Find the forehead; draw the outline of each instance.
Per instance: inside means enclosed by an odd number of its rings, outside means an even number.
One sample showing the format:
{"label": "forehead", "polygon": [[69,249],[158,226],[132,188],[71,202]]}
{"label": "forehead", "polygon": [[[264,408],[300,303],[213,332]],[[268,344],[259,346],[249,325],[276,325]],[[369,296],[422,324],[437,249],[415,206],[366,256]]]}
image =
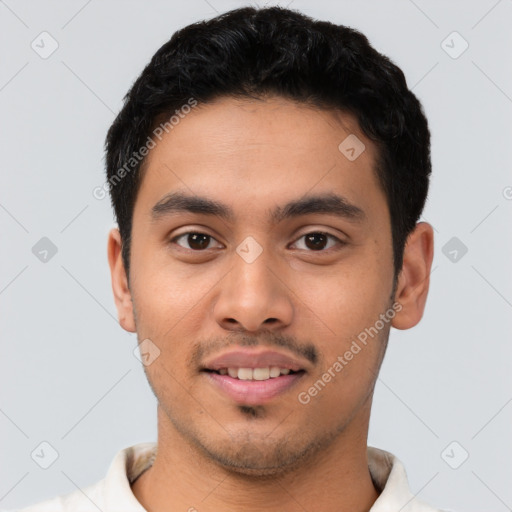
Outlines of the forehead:
{"label": "forehead", "polygon": [[[204,197],[237,199],[243,197],[244,202],[261,203],[268,201],[280,204],[287,198],[299,198],[308,194],[318,195],[337,191],[350,202],[364,190],[379,193],[379,187],[374,170],[376,149],[360,130],[356,119],[351,115],[335,111],[321,110],[278,97],[271,97],[264,100],[236,99],[226,97],[207,104],[199,105],[184,117],[159,141],[146,157],[144,174],[137,201],[150,210],[168,194],[178,190]],[[347,139],[358,150],[365,149],[354,159],[349,159],[343,151]]]}
{"label": "forehead", "polygon": [[[180,117],[173,116],[173,126],[168,126],[164,139],[158,143],[161,149],[172,141],[176,149],[178,144],[185,150],[194,149],[194,153],[211,152],[211,144],[215,143],[219,149],[231,146],[234,141],[257,145],[262,144],[293,148],[295,152],[300,148],[305,152],[317,151],[337,142],[341,135],[356,134],[361,140],[365,138],[360,129],[357,119],[352,114],[334,109],[323,109],[277,96],[270,96],[258,99],[222,97],[208,103],[201,103]],[[156,153],[151,152],[148,160]],[[315,138],[321,134],[323,139]]]}

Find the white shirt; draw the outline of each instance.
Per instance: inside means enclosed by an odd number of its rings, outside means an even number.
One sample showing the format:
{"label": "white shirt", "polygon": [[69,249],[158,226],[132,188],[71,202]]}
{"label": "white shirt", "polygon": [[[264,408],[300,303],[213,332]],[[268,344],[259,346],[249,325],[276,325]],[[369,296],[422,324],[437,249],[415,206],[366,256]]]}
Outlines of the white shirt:
{"label": "white shirt", "polygon": [[[134,445],[121,450],[116,454],[104,479],[81,490],[74,491],[13,512],[99,512],[147,512],[133,494],[130,485],[140,475],[153,464],[156,454],[157,443],[148,442]],[[402,463],[390,453],[373,447],[368,447],[368,457],[370,473],[375,484],[378,488],[380,495],[371,508],[369,512],[444,512],[429,506],[418,500],[410,491],[405,470]]]}

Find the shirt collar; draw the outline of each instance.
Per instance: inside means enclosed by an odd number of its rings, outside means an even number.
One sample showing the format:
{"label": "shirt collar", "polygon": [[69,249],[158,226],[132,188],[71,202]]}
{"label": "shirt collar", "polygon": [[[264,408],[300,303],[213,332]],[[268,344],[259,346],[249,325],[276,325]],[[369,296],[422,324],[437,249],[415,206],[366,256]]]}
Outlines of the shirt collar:
{"label": "shirt collar", "polygon": [[126,448],[118,452],[111,464],[104,480],[104,488],[105,506],[106,510],[130,512],[147,512],[136,498],[131,489],[131,483],[147,469],[152,465],[156,456],[157,448],[157,443],[153,442],[147,442],[138,444]]}
{"label": "shirt collar", "polygon": [[[373,481],[380,494],[369,512],[389,512],[390,510],[404,512],[435,512],[435,509],[421,502],[411,493],[403,464],[391,453],[369,446],[367,450],[369,470]],[[157,442],[145,442],[126,448],[117,453],[109,468],[107,475],[103,482],[106,509],[127,512],[146,512],[142,506],[135,497],[131,489],[131,483],[153,464],[157,450]]]}

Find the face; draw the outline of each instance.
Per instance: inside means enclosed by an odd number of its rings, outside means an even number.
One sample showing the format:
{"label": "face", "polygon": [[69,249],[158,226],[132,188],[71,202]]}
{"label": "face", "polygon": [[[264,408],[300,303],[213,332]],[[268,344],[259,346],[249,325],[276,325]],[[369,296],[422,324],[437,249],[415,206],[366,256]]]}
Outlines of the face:
{"label": "face", "polygon": [[[275,97],[257,101],[226,98],[195,108],[151,150],[134,210],[131,247],[130,290],[125,286],[117,231],[110,234],[109,250],[114,288],[121,324],[150,348],[146,373],[159,404],[159,427],[179,437],[214,462],[243,473],[269,474],[284,471],[323,451],[342,438],[366,437],[372,393],[391,325],[406,329],[421,314],[422,304],[407,308],[394,304],[391,226],[386,200],[374,174],[376,151],[350,115],[313,109]],[[347,137],[355,135],[366,147],[358,157],[338,147]],[[397,294],[407,288],[406,272],[399,282]]]}

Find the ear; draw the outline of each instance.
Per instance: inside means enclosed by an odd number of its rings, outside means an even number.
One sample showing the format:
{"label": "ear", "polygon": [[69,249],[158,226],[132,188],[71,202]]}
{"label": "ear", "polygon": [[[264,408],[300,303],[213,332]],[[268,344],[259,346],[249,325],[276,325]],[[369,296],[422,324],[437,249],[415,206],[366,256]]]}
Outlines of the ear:
{"label": "ear", "polygon": [[396,313],[391,325],[398,329],[408,329],[414,327],[422,318],[428,293],[433,255],[433,229],[431,225],[425,222],[419,222],[409,236],[404,249],[403,265],[399,275],[395,297],[395,301],[400,303],[403,308]]}
{"label": "ear", "polygon": [[130,332],[136,332],[131,293],[128,286],[128,281],[122,257],[122,243],[119,229],[115,228],[109,232],[108,243],[108,260],[110,268],[112,288],[115,302],[118,313],[119,322],[123,329]]}

